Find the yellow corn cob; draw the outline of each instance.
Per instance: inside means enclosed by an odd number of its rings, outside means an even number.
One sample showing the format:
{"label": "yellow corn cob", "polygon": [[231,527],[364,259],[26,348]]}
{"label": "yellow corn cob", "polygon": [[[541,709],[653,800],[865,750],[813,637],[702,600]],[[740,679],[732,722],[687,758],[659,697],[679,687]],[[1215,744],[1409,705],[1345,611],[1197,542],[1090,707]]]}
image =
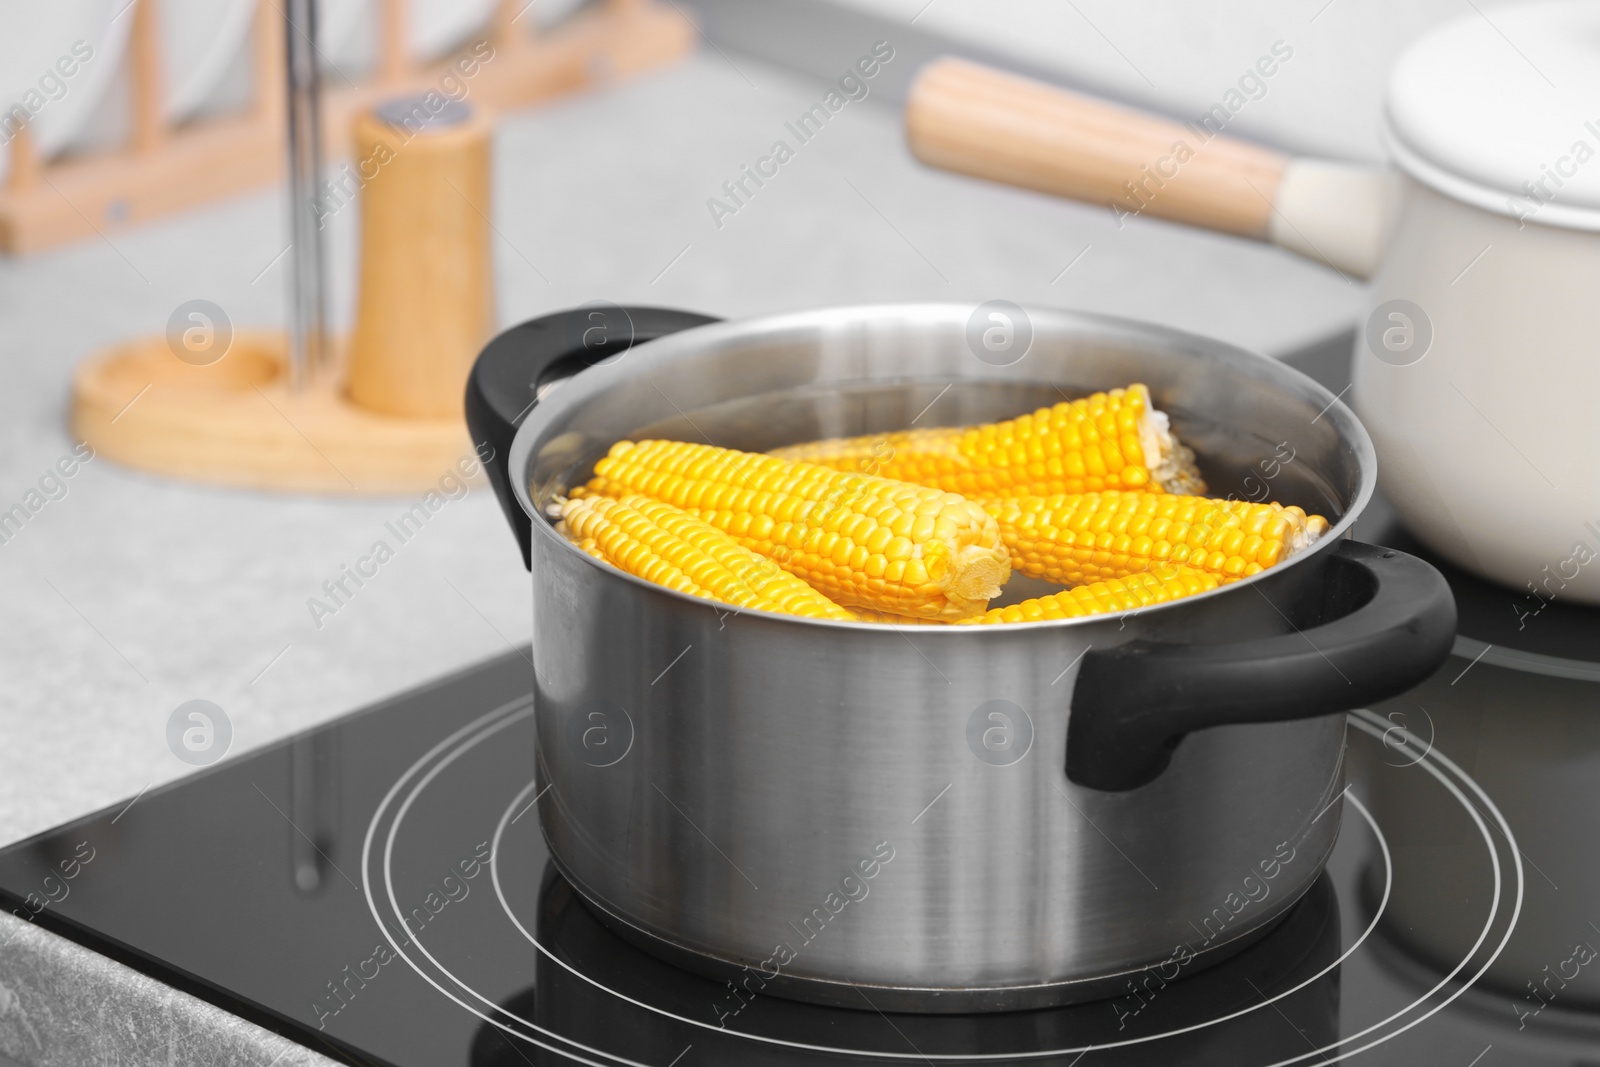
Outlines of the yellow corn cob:
{"label": "yellow corn cob", "polygon": [[853,615],[766,558],[738,544],[732,537],[682,510],[641,496],[618,498],[592,497],[568,501],[563,508],[563,533],[585,551],[629,573],[686,594],[717,600],[732,606],[826,619],[849,620]]}
{"label": "yellow corn cob", "polygon": [[976,503],[939,490],[750,453],[678,441],[618,442],[598,464],[585,493],[615,496],[637,493],[689,510],[802,579],[837,603],[911,617],[957,619],[980,613],[1010,575],[1008,556],[993,519]]}
{"label": "yellow corn cob", "polygon": [[1218,576],[1184,566],[1168,565],[1149,571],[1092,583],[1002,608],[993,609],[978,617],[961,620],[962,625],[1022,622],[1066,619],[1134,610],[1216,588],[1221,582]]}
{"label": "yellow corn cob", "polygon": [[1183,564],[1218,575],[1226,582],[1253,575],[1306,547],[1329,529],[1325,519],[1296,507],[1157,493],[1114,492],[1015,498],[983,502],[997,520],[1016,572],[1072,586],[1142,572],[1159,563]]}
{"label": "yellow corn cob", "polygon": [[1154,409],[1146,386],[1138,384],[1047,407],[1011,420],[968,427],[912,430],[812,442],[773,450],[775,456],[928,485],[976,499],[1116,490],[1204,493],[1205,486],[1194,463],[1194,454],[1172,435],[1166,415]]}

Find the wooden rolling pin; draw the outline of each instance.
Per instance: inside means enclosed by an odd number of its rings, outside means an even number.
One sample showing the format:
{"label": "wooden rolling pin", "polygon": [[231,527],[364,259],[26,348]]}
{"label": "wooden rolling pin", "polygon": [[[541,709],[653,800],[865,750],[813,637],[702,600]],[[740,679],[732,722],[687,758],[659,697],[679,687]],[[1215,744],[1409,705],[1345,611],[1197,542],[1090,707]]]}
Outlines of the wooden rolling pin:
{"label": "wooden rolling pin", "polygon": [[905,112],[907,140],[914,157],[931,166],[1109,207],[1119,220],[1144,214],[1274,243],[1364,277],[1379,260],[1392,199],[1392,179],[1386,171],[1314,159],[1299,159],[1224,135],[1200,122],[1178,123],[964,60],[945,57],[922,69],[909,94]]}
{"label": "wooden rolling pin", "polygon": [[490,122],[464,102],[451,102],[431,113],[421,97],[392,99],[355,118],[355,167],[361,179],[361,264],[355,328],[351,342],[346,385],[351,400],[369,410],[400,416],[436,418],[462,415],[466,379],[478,351],[494,330],[493,287],[490,254]]}

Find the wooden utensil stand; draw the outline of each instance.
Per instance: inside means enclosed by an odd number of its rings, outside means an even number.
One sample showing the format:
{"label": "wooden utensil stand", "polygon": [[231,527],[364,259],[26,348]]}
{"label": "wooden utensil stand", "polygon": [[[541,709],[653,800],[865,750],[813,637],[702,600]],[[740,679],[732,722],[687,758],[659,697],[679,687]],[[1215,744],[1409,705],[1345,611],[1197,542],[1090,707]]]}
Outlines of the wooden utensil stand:
{"label": "wooden utensil stand", "polygon": [[288,389],[288,342],[283,333],[237,333],[226,357],[208,366],[190,366],[174,356],[163,337],[132,341],[93,356],[78,367],[74,382],[72,434],[95,448],[98,455],[127,466],[191,481],[248,488],[352,495],[418,493],[431,487],[473,450],[462,417],[399,417],[368,410],[348,398],[341,366],[313,376],[302,391]]}
{"label": "wooden utensil stand", "polygon": [[[528,0],[508,0],[485,38],[495,50],[466,81],[479,147],[441,162],[421,140],[400,149],[362,197],[364,255],[353,357],[347,361],[339,343],[332,366],[314,369],[304,388],[291,389],[286,334],[237,332],[218,358],[194,359],[169,337],[140,338],[92,355],[75,372],[71,430],[100,454],[124,465],[194,481],[261,489],[346,494],[423,493],[474,455],[460,409],[467,368],[493,326],[488,248],[489,183],[486,120],[496,112],[660,65],[692,48],[694,29],[680,14],[646,0],[611,0],[579,13],[547,38],[534,38],[514,22]],[[21,149],[0,200],[0,242],[11,248],[37,247],[94,231],[86,219],[115,211],[117,224],[126,224],[276,178],[283,170],[285,137],[281,15],[273,0],[262,0],[256,26],[258,100],[251,115],[176,132],[137,122],[134,143],[113,157],[40,167]],[[325,94],[323,127],[330,157],[349,153],[353,122],[364,145],[381,136],[368,111],[380,99],[437,90],[456,58],[416,70],[403,63],[401,0],[384,0],[381,60],[372,84]],[[404,260],[412,248],[451,249],[447,281],[420,298],[414,288],[436,274],[435,264]],[[140,107],[155,107],[150,56],[134,57]],[[140,0],[135,44],[151,47],[152,0]],[[444,193],[417,211],[419,181],[454,187],[462,203]],[[445,147],[466,133],[429,131],[423,140]]]}

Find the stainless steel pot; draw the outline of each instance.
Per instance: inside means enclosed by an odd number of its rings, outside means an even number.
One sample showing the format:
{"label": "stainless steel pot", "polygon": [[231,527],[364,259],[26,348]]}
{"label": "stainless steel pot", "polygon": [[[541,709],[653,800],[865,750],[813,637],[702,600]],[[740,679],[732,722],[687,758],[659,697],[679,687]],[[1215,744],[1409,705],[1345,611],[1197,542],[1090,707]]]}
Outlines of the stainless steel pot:
{"label": "stainless steel pot", "polygon": [[[1373,446],[1352,413],[1313,381],[1267,358],[1204,339],[1108,318],[1051,311],[1023,312],[1031,346],[1004,367],[967,345],[970,306],[911,305],[830,309],[727,324],[658,309],[589,308],[539,319],[503,333],[479,357],[467,398],[474,436],[497,454],[490,472],[532,567],[541,823],[559,869],[616,928],[659,953],[757,991],[854,1006],[943,1011],[1013,1008],[1145,990],[1221,958],[1265,931],[1315,879],[1337,835],[1345,709],[1401,691],[1428,675],[1449,651],[1454,607],[1438,572],[1415,558],[1342,539],[1374,489]],[[592,463],[619,437],[668,436],[760,451],[804,438],[993,419],[1128,381],[1143,381],[1201,460],[1214,491],[1297,502],[1337,520],[1331,536],[1282,566],[1211,593],[1129,615],[1000,627],[901,628],[732,611],[640,581],[578,552],[542,517],[556,496],[587,477]]]}

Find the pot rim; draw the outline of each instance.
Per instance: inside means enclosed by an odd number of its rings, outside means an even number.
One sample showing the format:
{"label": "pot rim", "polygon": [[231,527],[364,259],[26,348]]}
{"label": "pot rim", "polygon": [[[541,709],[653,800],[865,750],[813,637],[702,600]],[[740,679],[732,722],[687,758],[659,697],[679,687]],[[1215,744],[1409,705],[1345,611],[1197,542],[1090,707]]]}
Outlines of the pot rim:
{"label": "pot rim", "polygon": [[1514,219],[1521,225],[1533,224],[1557,230],[1576,232],[1600,232],[1600,209],[1589,206],[1537,200],[1520,191],[1512,192],[1476,180],[1435,162],[1409,145],[1395,129],[1392,117],[1386,116],[1380,131],[1382,142],[1395,167],[1400,173],[1421,185],[1466,207],[1504,218]]}
{"label": "pot rim", "polygon": [[[1133,611],[1139,614],[1164,614],[1249,586],[1307,561],[1349,535],[1376,490],[1376,452],[1366,428],[1342,399],[1305,374],[1268,355],[1202,335],[1140,320],[1094,312],[1023,306],[1031,320],[1055,320],[1081,329],[1175,348],[1229,355],[1233,359],[1269,369],[1262,378],[1284,387],[1297,398],[1317,402],[1342,439],[1354,449],[1360,476],[1356,493],[1340,518],[1312,545],[1291,558],[1251,576],[1217,588]],[[990,626],[924,625],[819,619],[736,606],[679,592],[630,574],[588,554],[557,533],[553,523],[532,503],[525,473],[538,429],[551,406],[541,399],[517,431],[508,458],[513,496],[531,521],[534,537],[548,538],[591,565],[646,592],[677,599],[715,612],[721,609],[782,624],[858,632],[865,626],[875,631],[976,634],[1091,626],[1126,617],[1129,611],[1067,619],[1027,621]],[[964,322],[973,306],[947,301],[844,305],[719,321],[665,335],[628,350],[628,354],[652,363],[667,362],[682,351],[730,340],[751,331],[836,325],[878,316]],[[557,396],[569,389],[583,390],[581,373],[563,382]],[[601,388],[596,381],[585,392]]]}

